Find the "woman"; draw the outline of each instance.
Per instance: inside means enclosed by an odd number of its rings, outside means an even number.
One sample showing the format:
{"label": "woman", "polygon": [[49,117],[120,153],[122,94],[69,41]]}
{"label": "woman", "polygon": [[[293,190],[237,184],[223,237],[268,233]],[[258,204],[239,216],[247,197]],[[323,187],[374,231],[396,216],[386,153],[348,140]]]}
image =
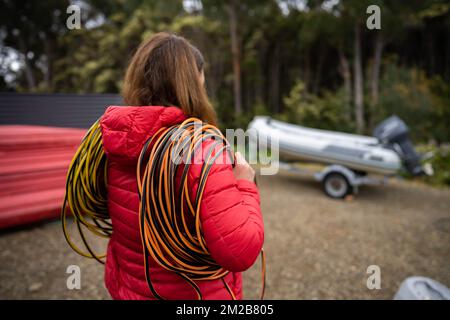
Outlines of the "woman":
{"label": "woman", "polygon": [[[108,247],[105,271],[105,285],[114,299],[155,299],[146,282],[138,219],[139,205],[136,176],[136,163],[144,142],[161,128],[178,124],[188,117],[196,117],[211,124],[216,124],[216,115],[209,102],[204,85],[203,57],[197,48],[181,37],[166,33],[158,33],[140,46],[131,61],[124,82],[123,98],[128,107],[109,107],[101,119],[103,146],[108,159],[108,208],[113,227],[113,232]],[[236,154],[236,163],[234,169],[228,161],[214,163],[208,177],[201,203],[200,216],[203,233],[207,247],[213,259],[225,269],[230,271],[224,279],[238,300],[243,298],[241,272],[249,268],[255,261],[262,247],[264,234],[258,191],[254,182],[254,171],[240,154]],[[149,265],[152,284],[158,294],[165,299],[197,299],[197,294],[187,282],[174,273],[163,268],[151,259]],[[221,279],[209,281],[196,281],[204,299],[231,299],[230,292],[226,289]],[[195,195],[200,173],[200,165],[192,165],[189,169],[188,181],[190,196]]]}

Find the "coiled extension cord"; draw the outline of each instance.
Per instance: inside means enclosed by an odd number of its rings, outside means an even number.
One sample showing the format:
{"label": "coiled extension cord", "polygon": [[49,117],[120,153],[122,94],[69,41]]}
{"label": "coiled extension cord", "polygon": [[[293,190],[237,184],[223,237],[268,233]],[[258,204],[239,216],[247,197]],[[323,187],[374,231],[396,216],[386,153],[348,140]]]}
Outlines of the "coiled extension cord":
{"label": "coiled extension cord", "polygon": [[[229,273],[213,260],[208,250],[202,233],[200,219],[200,204],[208,175],[215,160],[225,152],[234,161],[234,156],[228,143],[220,131],[214,126],[202,123],[199,119],[189,118],[182,123],[171,127],[162,128],[145,143],[138,160],[137,169],[137,182],[140,201],[139,214],[139,224],[144,256],[145,275],[149,289],[156,298],[165,299],[154,289],[149,271],[149,260],[150,256],[162,267],[175,273],[189,283],[196,292],[198,299],[202,299],[201,291],[195,281],[221,280],[233,299],[237,299],[224,278]],[[69,245],[78,253],[86,257],[93,258],[102,263],[105,255],[95,253],[88,243],[83,229],[87,229],[95,235],[108,238],[112,232],[112,227],[107,209],[107,159],[103,150],[99,120],[88,131],[74,157],[67,173],[66,193],[62,210],[62,222],[64,235]],[[206,140],[212,140],[202,165],[198,188],[192,203],[187,180],[188,171],[196,153]],[[67,230],[66,217],[71,211],[82,240],[87,251],[82,250],[71,240]],[[261,299],[263,299],[265,288],[265,252],[261,250],[262,282]],[[174,181],[181,176],[180,181]]]}

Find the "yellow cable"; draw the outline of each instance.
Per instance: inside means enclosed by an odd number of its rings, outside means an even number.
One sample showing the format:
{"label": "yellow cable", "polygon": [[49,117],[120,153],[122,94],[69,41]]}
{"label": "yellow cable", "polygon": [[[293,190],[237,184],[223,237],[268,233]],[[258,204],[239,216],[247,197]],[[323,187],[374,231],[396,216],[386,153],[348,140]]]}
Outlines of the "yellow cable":
{"label": "yellow cable", "polygon": [[[107,159],[104,153],[102,145],[101,131],[98,120],[88,131],[82,141],[69,167],[66,180],[66,191],[61,213],[61,217],[64,235],[69,245],[79,254],[86,257],[93,258],[102,263],[106,254],[97,254],[89,245],[85,235],[85,229],[98,236],[109,238],[112,232],[112,227],[107,207]],[[72,214],[82,240],[86,250],[82,249],[73,242],[70,237],[67,228],[67,215]]]}

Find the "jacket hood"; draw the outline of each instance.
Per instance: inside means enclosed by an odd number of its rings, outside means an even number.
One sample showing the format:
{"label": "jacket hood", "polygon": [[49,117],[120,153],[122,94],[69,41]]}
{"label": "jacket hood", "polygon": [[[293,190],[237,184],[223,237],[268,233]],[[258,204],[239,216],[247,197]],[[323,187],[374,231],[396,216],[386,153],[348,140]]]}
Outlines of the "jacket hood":
{"label": "jacket hood", "polygon": [[106,155],[111,159],[135,162],[140,154],[142,148],[146,141],[156,133],[161,127],[168,127],[182,122],[186,117],[181,109],[176,107],[154,106],[109,106],[106,110],[100,121],[103,145]]}

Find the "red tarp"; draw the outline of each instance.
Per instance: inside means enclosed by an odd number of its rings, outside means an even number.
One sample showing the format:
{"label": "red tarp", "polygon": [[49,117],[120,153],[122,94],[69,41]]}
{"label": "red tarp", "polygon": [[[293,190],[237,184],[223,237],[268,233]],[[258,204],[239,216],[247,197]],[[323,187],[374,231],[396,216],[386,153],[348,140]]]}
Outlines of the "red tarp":
{"label": "red tarp", "polygon": [[68,167],[87,129],[74,129],[37,126],[9,125],[0,127],[0,229],[37,222],[41,220],[54,218],[59,216],[65,190],[65,180]]}

